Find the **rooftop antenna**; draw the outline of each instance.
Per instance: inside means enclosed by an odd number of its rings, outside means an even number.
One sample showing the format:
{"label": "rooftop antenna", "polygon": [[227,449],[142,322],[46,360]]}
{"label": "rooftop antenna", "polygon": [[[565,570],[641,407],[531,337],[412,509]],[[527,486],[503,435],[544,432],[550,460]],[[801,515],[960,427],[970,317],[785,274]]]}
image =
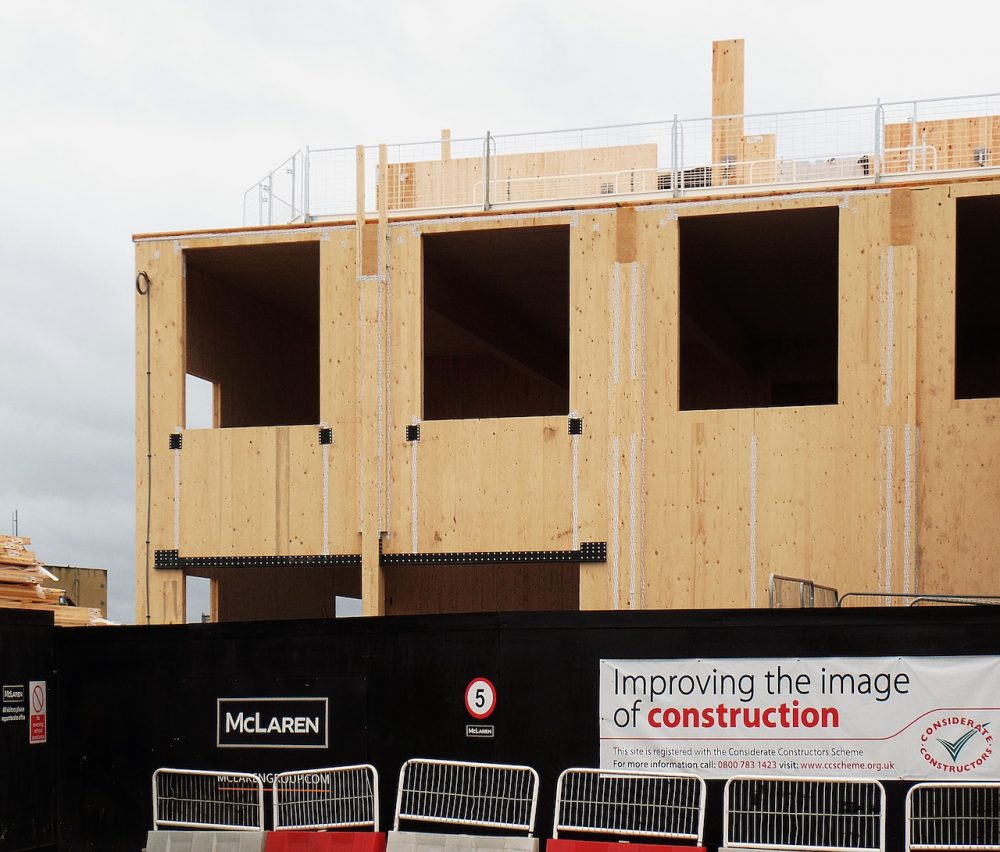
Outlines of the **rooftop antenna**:
{"label": "rooftop antenna", "polygon": [[14,537],[18,537],[18,510],[15,508],[12,514],[12,533]]}

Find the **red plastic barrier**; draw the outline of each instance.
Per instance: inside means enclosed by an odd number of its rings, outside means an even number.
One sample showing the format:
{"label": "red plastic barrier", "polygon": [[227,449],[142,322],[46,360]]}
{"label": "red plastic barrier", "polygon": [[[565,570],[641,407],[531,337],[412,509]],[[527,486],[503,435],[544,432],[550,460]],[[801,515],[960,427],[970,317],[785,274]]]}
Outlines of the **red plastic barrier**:
{"label": "red plastic barrier", "polygon": [[265,841],[265,852],[386,852],[386,837],[385,833],[337,831],[325,832],[303,831],[268,832]]}
{"label": "red plastic barrier", "polygon": [[583,840],[549,839],[546,842],[546,852],[706,852],[706,847],[685,845],[621,843]]}

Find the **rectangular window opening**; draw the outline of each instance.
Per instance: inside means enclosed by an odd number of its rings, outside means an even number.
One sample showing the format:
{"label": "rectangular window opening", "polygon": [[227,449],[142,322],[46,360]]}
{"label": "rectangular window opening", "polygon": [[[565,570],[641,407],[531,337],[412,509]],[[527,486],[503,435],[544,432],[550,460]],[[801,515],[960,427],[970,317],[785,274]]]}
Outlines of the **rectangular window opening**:
{"label": "rectangular window opening", "polygon": [[1000,196],[957,198],[956,245],[956,314],[955,397],[961,399],[1000,397],[1000,288],[996,271],[1000,268]]}
{"label": "rectangular window opening", "polygon": [[680,409],[691,410],[836,404],[838,399],[838,328],[839,208],[825,208],[681,217],[680,224]]}
{"label": "rectangular window opening", "polygon": [[211,578],[190,575],[185,575],[186,593],[186,623],[200,623],[210,621],[212,609],[211,602]]}
{"label": "rectangular window opening", "polygon": [[423,236],[424,420],[556,415],[569,413],[569,226],[524,227],[430,234]]}
{"label": "rectangular window opening", "polygon": [[335,618],[361,617],[362,613],[362,601],[360,597],[354,597],[342,595],[335,596]]}
{"label": "rectangular window opening", "polygon": [[223,427],[264,426],[311,424],[319,422],[319,242],[299,242],[186,250],[185,255],[186,364],[188,373],[216,385],[220,404],[210,423]]}
{"label": "rectangular window opening", "polygon": [[213,428],[216,424],[216,396],[217,386],[211,382],[192,375],[188,373],[185,377],[185,414],[184,429],[202,429]]}

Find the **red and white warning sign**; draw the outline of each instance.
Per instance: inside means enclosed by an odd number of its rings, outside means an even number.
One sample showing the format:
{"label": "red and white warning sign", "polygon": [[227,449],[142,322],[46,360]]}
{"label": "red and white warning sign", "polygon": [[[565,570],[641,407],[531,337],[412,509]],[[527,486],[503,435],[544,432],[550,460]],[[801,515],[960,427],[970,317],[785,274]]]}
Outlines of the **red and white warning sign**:
{"label": "red and white warning sign", "polygon": [[47,742],[47,694],[45,681],[31,681],[29,685],[28,696],[30,712],[29,735],[29,742],[34,744]]}
{"label": "red and white warning sign", "polygon": [[470,682],[465,691],[465,705],[470,715],[477,719],[484,719],[490,716],[495,708],[497,699],[495,687],[490,680],[482,677],[477,677]]}

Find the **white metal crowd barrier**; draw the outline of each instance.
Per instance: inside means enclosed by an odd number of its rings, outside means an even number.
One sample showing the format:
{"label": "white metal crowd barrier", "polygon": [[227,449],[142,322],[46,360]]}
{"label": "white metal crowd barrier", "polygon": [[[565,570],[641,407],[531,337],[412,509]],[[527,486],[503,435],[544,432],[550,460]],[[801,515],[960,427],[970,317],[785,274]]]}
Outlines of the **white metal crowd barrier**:
{"label": "white metal crowd barrier", "polygon": [[372,765],[364,764],[277,773],[272,784],[274,830],[304,830],[368,828],[378,832],[378,772]]}
{"label": "white metal crowd barrier", "polygon": [[560,831],[664,838],[693,841],[702,846],[705,813],[706,785],[703,779],[691,773],[663,773],[628,770],[610,772],[597,769],[569,768],[561,773],[557,782],[553,837],[558,839]]}
{"label": "white metal crowd barrier", "polygon": [[264,831],[263,783],[256,774],[167,768],[160,768],[154,772],[152,779],[153,828],[185,828],[211,830]]}
{"label": "white metal crowd barrier", "polygon": [[812,852],[844,852],[848,850],[875,850],[882,852],[885,848],[885,790],[879,781],[871,779],[820,778],[784,778],[761,776],[735,776],[727,780],[724,797],[724,847],[782,850],[808,850]]}
{"label": "white metal crowd barrier", "polygon": [[921,850],[1000,850],[1000,783],[923,783],[913,786],[907,793],[906,810],[905,848],[907,852]]}
{"label": "white metal crowd barrier", "polygon": [[400,820],[525,831],[530,838],[533,834],[537,806],[538,774],[533,768],[524,766],[424,759],[411,759],[404,763],[400,771],[395,812],[394,829],[399,831]]}

